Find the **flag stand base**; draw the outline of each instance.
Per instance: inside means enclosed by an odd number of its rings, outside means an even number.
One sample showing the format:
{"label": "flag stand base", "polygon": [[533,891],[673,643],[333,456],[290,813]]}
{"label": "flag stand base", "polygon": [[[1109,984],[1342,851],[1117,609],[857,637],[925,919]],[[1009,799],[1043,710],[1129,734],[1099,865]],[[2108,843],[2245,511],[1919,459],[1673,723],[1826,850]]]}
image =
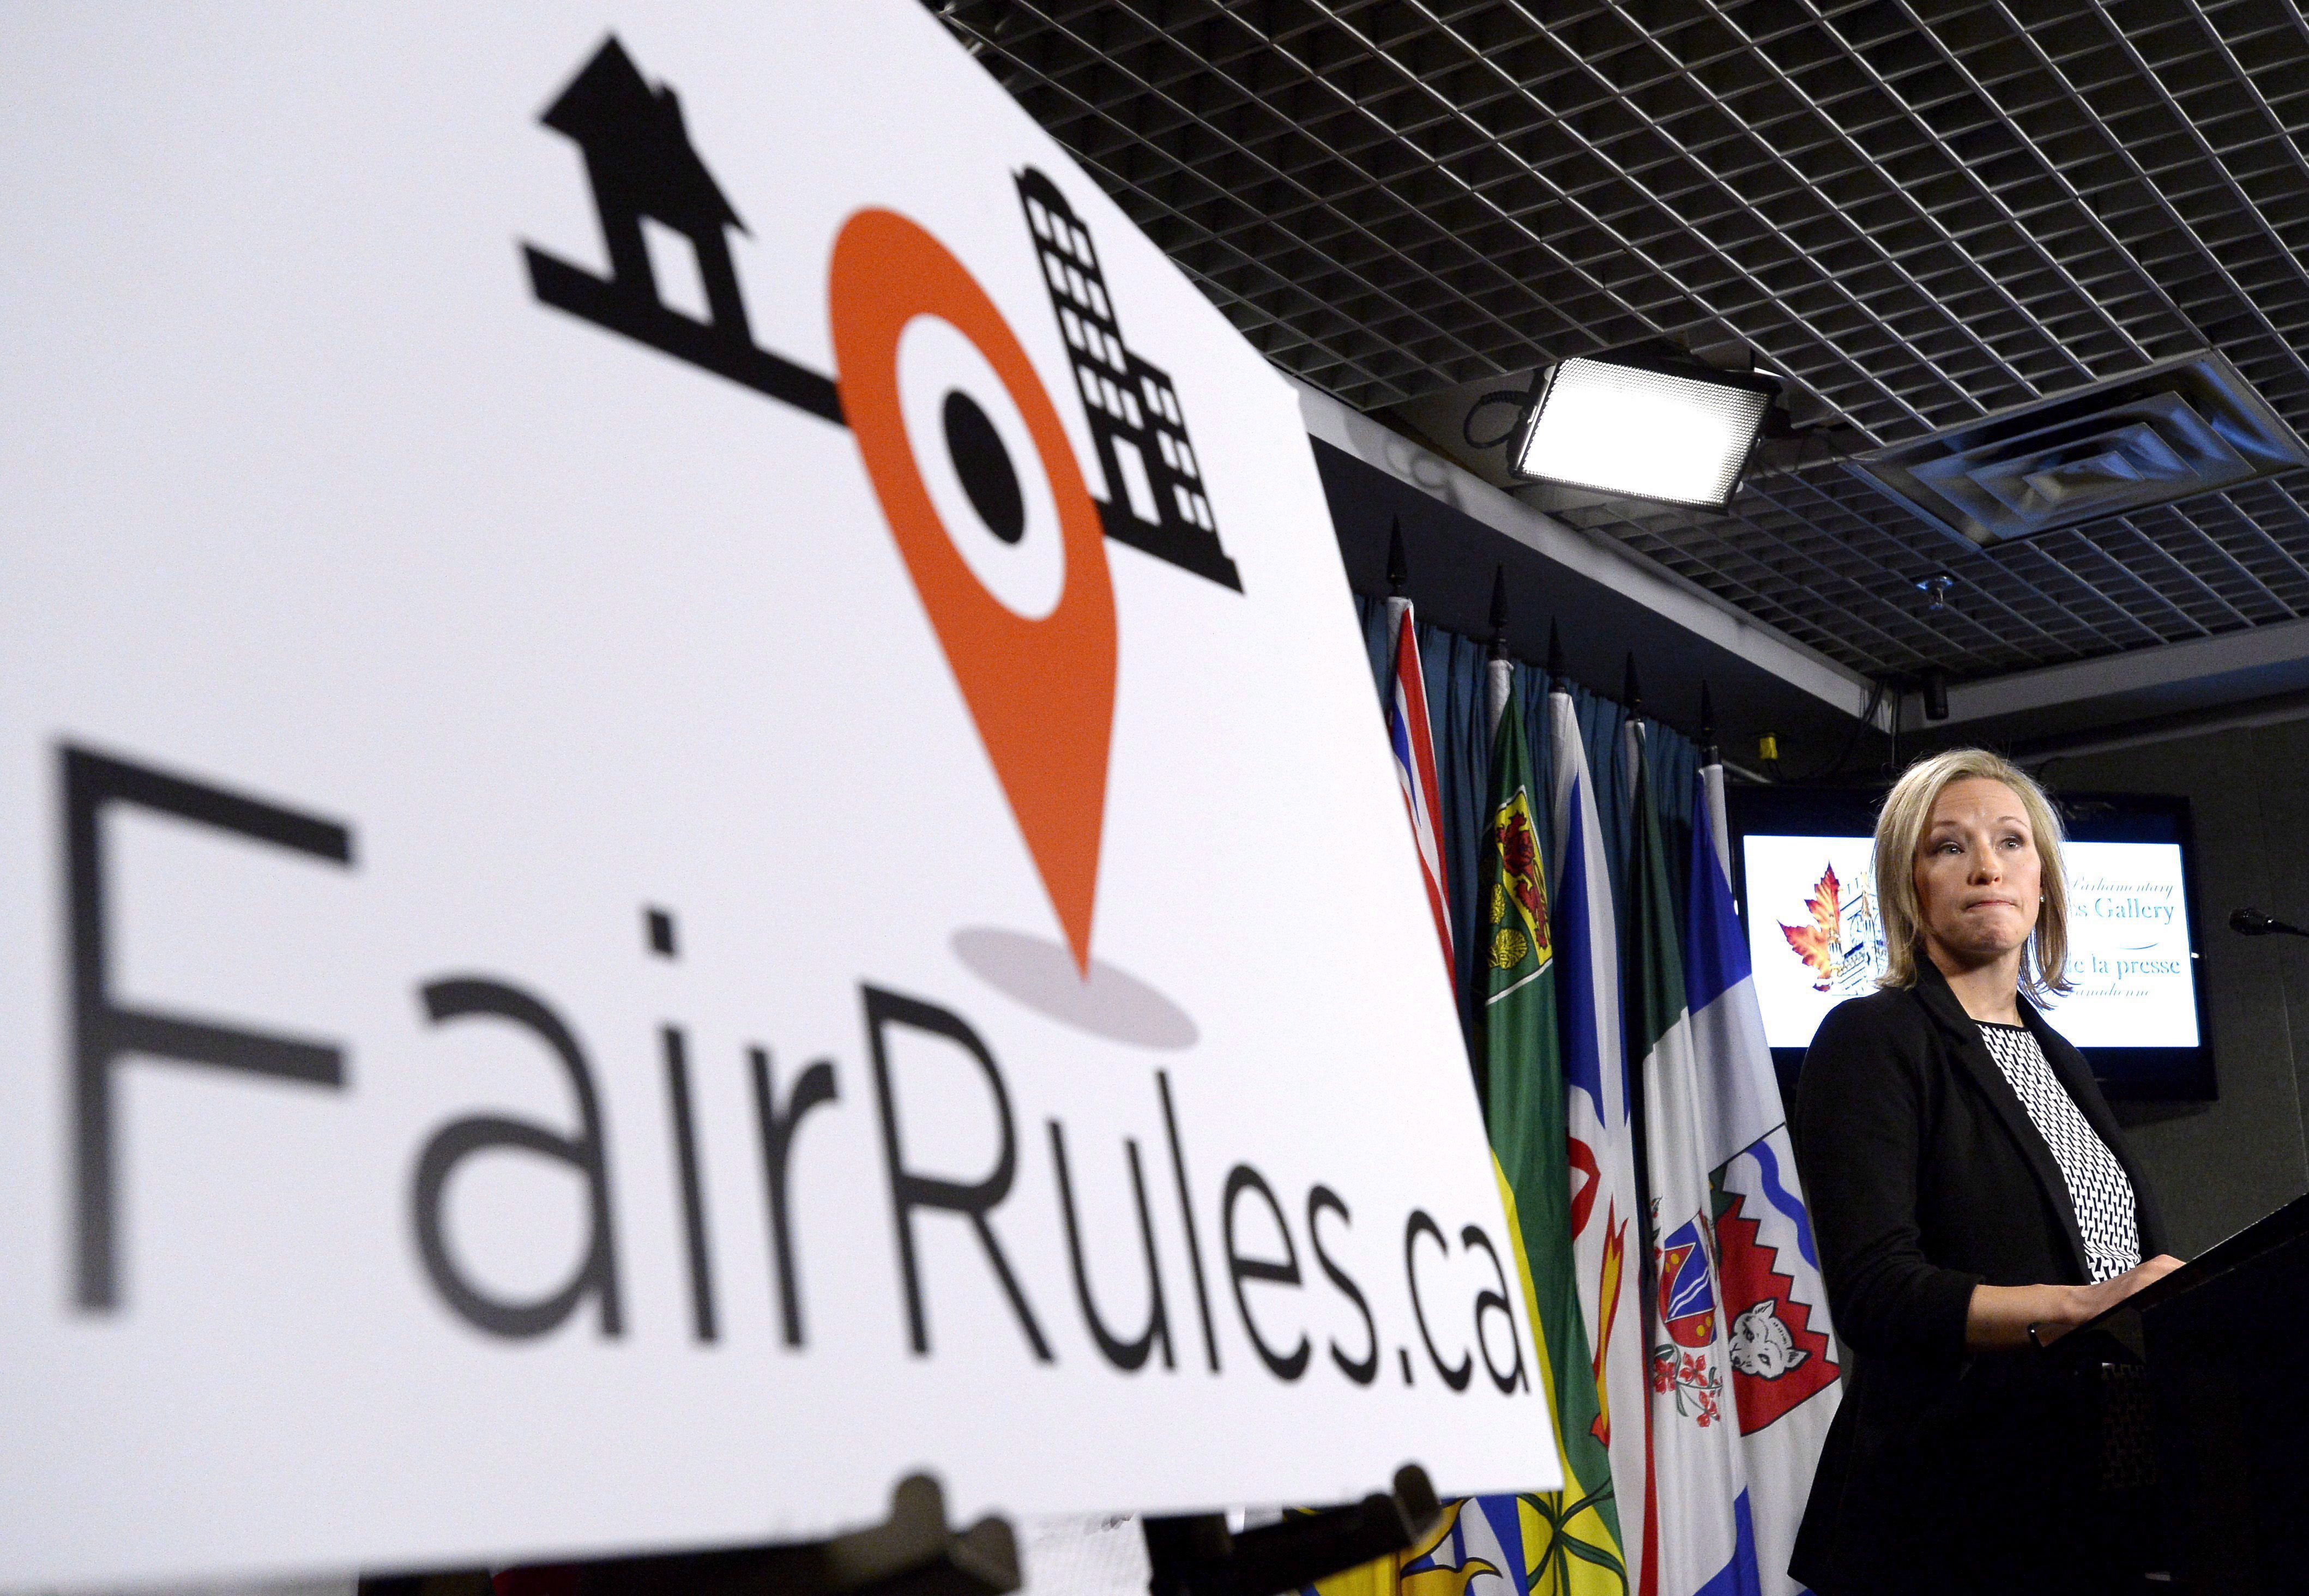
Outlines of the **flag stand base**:
{"label": "flag stand base", "polygon": [[893,1492],[890,1516],[879,1524],[817,1542],[595,1561],[577,1568],[576,1596],[1006,1596],[1021,1585],[1016,1536],[1007,1520],[991,1515],[962,1531],[948,1528],[941,1487],[930,1476],[917,1474],[902,1480]]}
{"label": "flag stand base", "polygon": [[1232,1534],[1221,1514],[1145,1519],[1143,1528],[1152,1573],[1150,1596],[1275,1596],[1408,1548],[1431,1529],[1441,1510],[1429,1479],[1417,1464],[1408,1464],[1397,1471],[1391,1492],[1376,1494],[1352,1506],[1289,1516],[1275,1523]]}

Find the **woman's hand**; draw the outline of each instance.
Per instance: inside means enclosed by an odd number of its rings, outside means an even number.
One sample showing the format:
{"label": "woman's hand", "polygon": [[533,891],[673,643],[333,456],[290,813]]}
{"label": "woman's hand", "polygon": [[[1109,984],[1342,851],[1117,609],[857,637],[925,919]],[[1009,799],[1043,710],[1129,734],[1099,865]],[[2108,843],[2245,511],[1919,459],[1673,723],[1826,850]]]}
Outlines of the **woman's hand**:
{"label": "woman's hand", "polygon": [[2033,1345],[2046,1346],[2183,1265],[2183,1260],[2161,1254],[2117,1276],[2088,1286],[2049,1285],[2019,1287],[1976,1286],[1967,1315],[1966,1344],[1967,1351],[2010,1350],[2031,1346],[2030,1325],[2037,1327]]}
{"label": "woman's hand", "polygon": [[[2147,1260],[2122,1274],[2084,1288],[2069,1288],[2078,1294],[2081,1313],[2075,1320],[2060,1327],[2060,1334],[2100,1315],[2183,1265],[2184,1261],[2168,1255],[2159,1255]],[[2047,1342],[2057,1338],[2048,1327],[2040,1327],[2039,1339]]]}

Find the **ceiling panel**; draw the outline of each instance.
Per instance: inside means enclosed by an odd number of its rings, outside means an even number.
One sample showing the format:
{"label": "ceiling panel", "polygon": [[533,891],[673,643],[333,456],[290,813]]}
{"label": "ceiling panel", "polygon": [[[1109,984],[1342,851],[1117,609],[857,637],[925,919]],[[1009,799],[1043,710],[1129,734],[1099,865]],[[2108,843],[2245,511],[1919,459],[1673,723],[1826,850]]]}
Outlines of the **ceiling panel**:
{"label": "ceiling panel", "polygon": [[[1858,453],[2210,347],[2224,352],[2289,424],[2309,434],[2309,24],[2291,1],[1954,4],[1528,4],[1474,0],[940,0],[931,8],[1253,341],[1283,368],[1372,414],[1463,384],[1664,336],[1706,346],[1743,340]],[[1850,476],[1824,441],[1799,464],[1756,473],[1725,515],[1617,504],[1556,513],[1614,537],[1804,642],[1869,674],[1982,677],[2236,631],[2309,616],[2309,471],[1978,552],[1967,548]],[[1937,612],[1917,583],[1942,571],[1954,578]]]}

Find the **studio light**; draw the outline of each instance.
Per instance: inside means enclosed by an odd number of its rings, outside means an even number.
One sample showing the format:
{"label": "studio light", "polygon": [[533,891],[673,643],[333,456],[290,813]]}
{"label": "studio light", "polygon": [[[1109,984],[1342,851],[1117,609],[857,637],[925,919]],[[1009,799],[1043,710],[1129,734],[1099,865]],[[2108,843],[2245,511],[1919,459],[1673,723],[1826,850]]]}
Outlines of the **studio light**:
{"label": "studio light", "polygon": [[1721,510],[1726,506],[1779,387],[1773,380],[1751,374],[1721,372],[1661,359],[1626,357],[1569,358],[1548,370],[1509,451],[1516,476],[1620,496]]}

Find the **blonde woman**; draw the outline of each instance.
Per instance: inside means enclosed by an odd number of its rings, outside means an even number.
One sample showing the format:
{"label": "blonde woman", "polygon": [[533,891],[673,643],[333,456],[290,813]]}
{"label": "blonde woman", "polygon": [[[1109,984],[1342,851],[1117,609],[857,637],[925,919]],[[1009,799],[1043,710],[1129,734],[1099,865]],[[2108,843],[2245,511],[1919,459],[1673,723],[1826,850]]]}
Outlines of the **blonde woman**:
{"label": "blonde woman", "polygon": [[1994,754],[1966,748],[1924,758],[1905,772],[1884,800],[1876,826],[1874,867],[1890,966],[1879,993],[1838,1005],[1822,1022],[1805,1057],[1797,1096],[1797,1145],[1834,1321],[1853,1356],[1790,1569],[1820,1596],[1893,1592],[2105,1592],[2122,1583],[2123,1529],[2101,1514],[2090,1395],[2042,1349],[2173,1268],[2154,1202],[2084,1061],[2029,1001],[2066,991],[2067,904],[2058,819],[2036,782]]}

